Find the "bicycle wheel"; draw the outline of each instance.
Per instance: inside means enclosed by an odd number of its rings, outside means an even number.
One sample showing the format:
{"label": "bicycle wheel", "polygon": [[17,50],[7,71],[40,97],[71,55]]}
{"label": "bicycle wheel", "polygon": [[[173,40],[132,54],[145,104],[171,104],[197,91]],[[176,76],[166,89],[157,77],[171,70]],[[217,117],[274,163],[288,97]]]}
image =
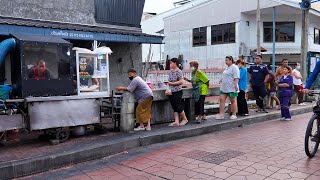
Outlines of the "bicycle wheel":
{"label": "bicycle wheel", "polygon": [[319,145],[319,122],[320,117],[317,115],[313,115],[309,121],[306,132],[305,137],[305,152],[308,157],[311,158],[315,155],[318,149]]}

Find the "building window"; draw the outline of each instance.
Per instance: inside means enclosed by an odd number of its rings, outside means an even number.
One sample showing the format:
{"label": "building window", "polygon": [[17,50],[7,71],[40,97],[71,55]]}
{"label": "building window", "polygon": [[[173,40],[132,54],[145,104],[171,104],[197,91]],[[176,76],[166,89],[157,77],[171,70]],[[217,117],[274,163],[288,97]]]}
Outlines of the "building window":
{"label": "building window", "polygon": [[193,46],[206,46],[207,44],[207,27],[201,27],[199,28],[194,28],[193,31]]}
{"label": "building window", "polygon": [[230,23],[226,24],[216,25],[211,26],[211,43],[212,45],[219,44],[231,43],[235,43],[235,35],[236,37],[235,30],[235,23]]}
{"label": "building window", "polygon": [[320,44],[319,33],[320,35],[320,30],[316,28],[314,30],[314,44]]}
{"label": "building window", "polygon": [[[276,39],[275,37],[276,42],[294,42],[295,40],[295,22],[276,22]],[[273,36],[272,38],[273,30],[273,23],[271,22],[265,22],[263,23],[264,33],[264,42],[272,42]]]}

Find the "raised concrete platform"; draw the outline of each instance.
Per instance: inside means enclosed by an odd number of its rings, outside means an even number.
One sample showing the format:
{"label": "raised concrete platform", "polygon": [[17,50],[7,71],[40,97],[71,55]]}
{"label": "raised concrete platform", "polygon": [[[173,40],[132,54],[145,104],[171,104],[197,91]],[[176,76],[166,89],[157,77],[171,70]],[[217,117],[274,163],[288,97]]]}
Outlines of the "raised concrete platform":
{"label": "raised concrete platform", "polygon": [[[0,179],[5,179],[28,175],[39,172],[61,167],[86,161],[100,158],[142,146],[190,137],[223,130],[241,127],[247,125],[268,121],[280,118],[280,111],[273,110],[273,111],[266,114],[258,114],[252,111],[250,116],[237,119],[238,120],[214,120],[212,116],[205,122],[201,124],[194,124],[191,122],[182,127],[158,127],[149,132],[125,133],[118,134],[111,136],[99,136],[96,138],[92,138],[88,141],[82,141],[71,144],[61,145],[56,148],[54,145],[50,147],[56,150],[50,152],[48,147],[48,152],[44,152],[40,155],[31,157],[12,160],[2,161],[0,163]],[[310,112],[312,111],[311,104],[307,106],[292,106],[291,111],[292,115]],[[86,140],[86,137],[81,138]],[[26,152],[29,149],[25,149]]]}

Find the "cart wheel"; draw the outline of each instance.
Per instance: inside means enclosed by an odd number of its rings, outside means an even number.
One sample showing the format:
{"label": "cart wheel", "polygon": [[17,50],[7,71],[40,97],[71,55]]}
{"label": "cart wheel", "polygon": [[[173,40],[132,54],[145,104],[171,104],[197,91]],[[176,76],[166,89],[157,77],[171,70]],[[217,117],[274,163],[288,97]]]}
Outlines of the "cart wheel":
{"label": "cart wheel", "polygon": [[55,137],[56,131],[52,130],[45,130],[44,133],[45,136],[51,137]]}
{"label": "cart wheel", "polygon": [[56,132],[55,136],[57,141],[58,139],[60,143],[66,142],[69,138],[70,134],[70,131],[67,129],[59,129],[56,131]]}

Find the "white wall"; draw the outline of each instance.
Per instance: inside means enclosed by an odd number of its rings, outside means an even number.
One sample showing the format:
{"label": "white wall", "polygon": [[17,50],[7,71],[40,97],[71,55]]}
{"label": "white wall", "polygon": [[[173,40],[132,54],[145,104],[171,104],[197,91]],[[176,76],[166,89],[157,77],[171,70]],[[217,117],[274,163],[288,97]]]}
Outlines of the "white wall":
{"label": "white wall", "polygon": [[[165,27],[169,22],[170,26],[169,32],[179,31],[196,28],[196,27],[216,25],[217,24],[221,24],[240,21],[241,16],[240,12],[255,10],[257,6],[256,0],[211,0],[206,3],[202,3],[202,4],[189,9],[178,13],[168,17],[164,19]],[[271,7],[275,5],[279,5],[280,4],[269,0],[261,0],[260,4],[261,8],[267,7]]]}
{"label": "white wall", "polygon": [[[143,21],[141,23],[142,32],[145,33],[155,35],[160,35],[155,32],[158,32],[164,29],[164,18],[185,10],[209,0],[197,0],[184,5],[165,12],[159,14],[153,17]],[[151,60],[152,62],[166,59],[166,56],[162,53],[164,53],[164,44],[160,45],[156,44],[152,44],[152,52],[153,56]],[[142,47],[142,57],[143,61],[146,61],[149,51],[150,44],[143,44]],[[162,55],[159,55],[161,51]]]}
{"label": "white wall", "polygon": [[314,28],[320,29],[320,23],[319,25],[320,19],[320,18],[313,15],[310,15],[310,26],[308,34],[309,34],[308,37],[308,41],[309,51],[311,51],[320,52],[320,45],[316,44],[314,44]]}

